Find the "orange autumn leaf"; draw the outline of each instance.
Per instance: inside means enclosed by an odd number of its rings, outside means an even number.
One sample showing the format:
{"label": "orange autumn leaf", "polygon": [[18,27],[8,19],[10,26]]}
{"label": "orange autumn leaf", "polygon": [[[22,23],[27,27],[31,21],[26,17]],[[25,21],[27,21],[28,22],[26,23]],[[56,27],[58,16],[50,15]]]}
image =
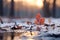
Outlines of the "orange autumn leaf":
{"label": "orange autumn leaf", "polygon": [[43,25],[45,21],[45,18],[41,18],[40,20],[40,24]]}
{"label": "orange autumn leaf", "polygon": [[40,13],[39,12],[36,16],[36,19],[40,19],[41,17]]}

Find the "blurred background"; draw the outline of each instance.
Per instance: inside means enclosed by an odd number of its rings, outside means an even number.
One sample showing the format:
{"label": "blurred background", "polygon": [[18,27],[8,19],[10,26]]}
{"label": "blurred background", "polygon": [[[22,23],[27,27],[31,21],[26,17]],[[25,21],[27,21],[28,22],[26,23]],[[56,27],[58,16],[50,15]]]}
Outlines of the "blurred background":
{"label": "blurred background", "polygon": [[39,13],[44,17],[51,17],[56,18],[60,18],[60,0],[0,0],[0,16],[3,17],[13,17],[26,18],[35,18],[36,14]]}

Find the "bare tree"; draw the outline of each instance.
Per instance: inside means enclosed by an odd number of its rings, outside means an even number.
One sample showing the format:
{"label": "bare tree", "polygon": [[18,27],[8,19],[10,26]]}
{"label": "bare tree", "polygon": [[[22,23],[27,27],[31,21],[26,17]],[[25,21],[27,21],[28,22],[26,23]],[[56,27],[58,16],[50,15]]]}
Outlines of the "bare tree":
{"label": "bare tree", "polygon": [[14,0],[11,0],[11,5],[10,16],[13,17],[14,17]]}
{"label": "bare tree", "polygon": [[3,16],[3,0],[0,0],[0,16]]}
{"label": "bare tree", "polygon": [[44,16],[46,17],[50,17],[51,16],[49,8],[50,3],[48,2],[45,1],[47,0],[44,0]]}
{"label": "bare tree", "polygon": [[55,17],[56,11],[56,0],[54,0],[53,3],[53,17]]}
{"label": "bare tree", "polygon": [[[11,5],[10,16],[13,17],[14,17],[14,0],[11,0]],[[15,39],[14,38],[14,32],[12,32],[11,35],[11,40]]]}

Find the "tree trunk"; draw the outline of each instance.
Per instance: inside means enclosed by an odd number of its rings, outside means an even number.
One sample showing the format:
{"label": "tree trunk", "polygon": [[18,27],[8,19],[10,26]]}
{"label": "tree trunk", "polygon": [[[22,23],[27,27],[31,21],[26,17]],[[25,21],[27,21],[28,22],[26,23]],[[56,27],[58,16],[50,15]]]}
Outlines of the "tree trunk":
{"label": "tree trunk", "polygon": [[46,17],[50,17],[51,16],[49,8],[49,4],[50,6],[49,2],[46,2],[46,0],[44,0],[44,16]]}
{"label": "tree trunk", "polygon": [[54,0],[53,3],[53,17],[55,17],[56,11],[56,0]]}
{"label": "tree trunk", "polygon": [[10,17],[14,17],[14,0],[11,0],[11,8],[10,13]]}
{"label": "tree trunk", "polygon": [[0,16],[3,16],[3,0],[0,0]]}

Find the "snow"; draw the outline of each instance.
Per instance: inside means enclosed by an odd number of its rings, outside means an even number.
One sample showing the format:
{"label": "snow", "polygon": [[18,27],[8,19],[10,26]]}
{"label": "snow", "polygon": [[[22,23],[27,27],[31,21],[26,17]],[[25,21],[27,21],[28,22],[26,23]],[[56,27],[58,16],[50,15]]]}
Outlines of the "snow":
{"label": "snow", "polygon": [[[31,26],[35,26],[33,27],[33,31],[34,29],[35,31],[37,26],[41,28],[41,32],[42,34],[40,35],[49,34],[60,34],[60,30],[59,32],[60,28],[56,27],[53,31],[52,27],[49,27],[49,28],[48,32],[46,33],[43,32],[48,30],[45,29],[47,28],[43,26],[45,25],[36,25],[32,24],[28,25],[27,26],[26,21],[31,21],[33,24],[35,19],[26,19],[28,18],[20,19],[13,19],[9,20],[8,18],[4,19],[6,18],[3,18],[3,22],[5,23],[1,24],[0,22],[0,27],[4,27],[9,26],[14,27],[12,26],[16,23],[13,22],[16,22],[18,24],[16,25],[28,27],[30,28],[27,28],[27,30],[30,29]],[[52,18],[51,19],[51,23],[48,22],[48,19],[50,18],[45,18],[45,23],[47,24],[51,24],[49,25],[54,24],[56,25],[54,26],[60,25],[60,21],[59,23],[60,19]],[[10,21],[12,23],[7,23]]]}

